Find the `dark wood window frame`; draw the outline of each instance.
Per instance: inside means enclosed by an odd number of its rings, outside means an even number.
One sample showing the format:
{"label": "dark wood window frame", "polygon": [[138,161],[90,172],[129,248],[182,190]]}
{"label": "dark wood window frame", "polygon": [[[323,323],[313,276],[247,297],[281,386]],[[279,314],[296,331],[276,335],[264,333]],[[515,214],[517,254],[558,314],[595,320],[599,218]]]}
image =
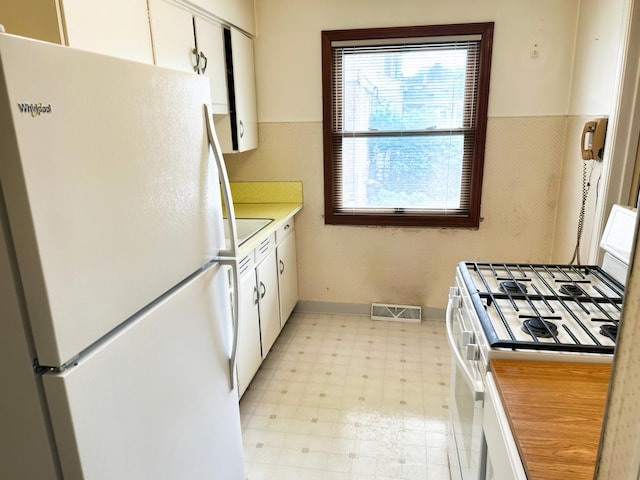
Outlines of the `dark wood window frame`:
{"label": "dark wood window frame", "polygon": [[[464,228],[478,228],[480,221],[480,209],[485,147],[493,33],[494,22],[479,23],[344,30],[323,31],[321,35],[322,49],[323,125],[325,217],[325,224],[441,227]],[[467,179],[463,208],[454,212],[436,209],[427,211],[406,211],[402,209],[384,212],[355,212],[340,209],[341,187],[336,162],[340,162],[339,144],[342,140],[341,133],[335,131],[334,90],[338,86],[334,85],[334,73],[333,42],[363,41],[410,38],[431,38],[480,35],[479,58],[479,68],[476,80],[477,89],[472,122],[473,137],[469,155],[465,155],[465,164]]]}

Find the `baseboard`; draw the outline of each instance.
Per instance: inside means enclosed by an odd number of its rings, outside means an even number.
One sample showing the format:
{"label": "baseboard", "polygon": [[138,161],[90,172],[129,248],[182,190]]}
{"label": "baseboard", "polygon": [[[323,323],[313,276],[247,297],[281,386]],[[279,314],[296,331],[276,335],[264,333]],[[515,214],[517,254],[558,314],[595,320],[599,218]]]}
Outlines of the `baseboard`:
{"label": "baseboard", "polygon": [[[308,301],[301,300],[296,303],[295,312],[300,313],[309,313],[333,315],[349,315],[371,317],[371,304],[344,303],[334,302]],[[422,320],[439,321],[444,321],[445,315],[445,309],[429,307],[422,307]]]}

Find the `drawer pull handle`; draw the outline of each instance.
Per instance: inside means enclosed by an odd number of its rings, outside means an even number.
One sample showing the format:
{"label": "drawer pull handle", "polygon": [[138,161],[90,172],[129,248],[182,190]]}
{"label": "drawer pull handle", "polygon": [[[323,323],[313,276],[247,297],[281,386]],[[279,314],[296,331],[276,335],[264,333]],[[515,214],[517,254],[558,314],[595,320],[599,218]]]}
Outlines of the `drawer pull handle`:
{"label": "drawer pull handle", "polygon": [[284,263],[281,259],[279,262],[280,266],[280,274],[282,275],[284,271],[285,267]]}

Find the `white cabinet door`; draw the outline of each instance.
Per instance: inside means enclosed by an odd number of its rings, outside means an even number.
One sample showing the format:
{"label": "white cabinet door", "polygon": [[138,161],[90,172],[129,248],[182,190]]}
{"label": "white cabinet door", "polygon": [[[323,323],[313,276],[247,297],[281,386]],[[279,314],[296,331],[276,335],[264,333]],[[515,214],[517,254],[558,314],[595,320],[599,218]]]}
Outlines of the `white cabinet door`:
{"label": "white cabinet door", "polygon": [[239,315],[237,357],[237,369],[239,396],[242,396],[260,366],[262,361],[260,331],[260,322],[258,310],[258,292],[255,269],[251,269],[241,277],[239,285]]}
{"label": "white cabinet door", "polygon": [[227,79],[225,59],[223,27],[220,24],[208,21],[198,17],[194,17],[196,39],[196,43],[200,58],[199,68],[201,73],[209,78],[210,84],[212,103],[212,113],[217,114],[224,114],[228,113],[228,100]]}
{"label": "white cabinet door", "polygon": [[295,307],[298,300],[297,267],[295,237],[295,232],[291,232],[277,247],[278,274],[281,326],[285,324]]}
{"label": "white cabinet door", "polygon": [[527,478],[515,440],[511,431],[509,421],[501,401],[499,392],[492,373],[488,372],[486,376],[486,385],[483,421],[483,430],[486,442],[487,454],[487,465],[486,478],[490,480],[527,480]]}
{"label": "white cabinet door", "polygon": [[209,78],[212,103],[212,112],[216,114],[228,114],[228,96],[226,80],[226,70],[223,29],[220,24],[195,16],[188,11],[162,0],[149,0],[149,13],[156,65],[184,71],[202,74]]}
{"label": "white cabinet door", "polygon": [[186,0],[190,3],[199,7],[211,13],[225,22],[247,32],[251,35],[256,36],[255,15],[254,0]]}
{"label": "white cabinet door", "polygon": [[192,73],[196,71],[198,56],[195,48],[193,18],[191,13],[163,0],[149,0],[149,13],[151,33],[153,41],[155,61],[156,65]]}
{"label": "white cabinet door", "polygon": [[24,0],[16,1],[2,0],[0,4],[0,23],[4,25],[8,33],[65,45],[81,49],[151,64],[153,59],[146,0]]}
{"label": "white cabinet door", "polygon": [[225,48],[228,74],[227,79],[229,91],[229,115],[215,117],[215,124],[223,153],[241,152],[257,148],[258,140],[257,109],[255,87],[255,74],[253,44],[253,40],[234,28],[225,30]]}
{"label": "white cabinet door", "polygon": [[253,40],[239,31],[232,29],[231,34],[233,69],[238,135],[238,151],[244,151],[257,148],[258,144],[256,95],[255,74]]}
{"label": "white cabinet door", "polygon": [[263,358],[266,356],[279,334],[281,329],[280,324],[277,271],[275,250],[273,249],[259,265],[256,270],[257,276],[259,300],[259,307]]}
{"label": "white cabinet door", "polygon": [[[4,26],[7,33],[36,39],[52,43],[60,44],[64,44],[64,34],[59,13],[59,4],[58,0],[31,0],[9,1],[0,1],[0,23]],[[32,14],[37,11],[37,15]],[[28,18],[28,22],[24,20]]]}
{"label": "white cabinet door", "polygon": [[67,45],[77,48],[147,63],[152,64],[153,58],[147,11],[147,0],[60,0],[61,13]]}

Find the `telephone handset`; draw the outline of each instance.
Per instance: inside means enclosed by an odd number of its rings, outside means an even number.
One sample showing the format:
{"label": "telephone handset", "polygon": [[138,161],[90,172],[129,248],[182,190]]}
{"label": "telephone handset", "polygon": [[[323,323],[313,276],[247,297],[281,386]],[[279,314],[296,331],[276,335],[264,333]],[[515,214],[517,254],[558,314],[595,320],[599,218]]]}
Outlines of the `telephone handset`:
{"label": "telephone handset", "polygon": [[[578,217],[577,234],[577,238],[573,256],[569,263],[572,264],[576,260],[578,265],[581,265],[580,252],[586,205],[591,184],[590,181],[591,173],[588,173],[587,164],[587,160],[602,160],[603,156],[606,131],[608,122],[607,118],[598,118],[585,124],[582,132],[581,143],[581,152],[583,161],[582,168],[582,188],[581,207]],[[593,163],[591,166],[591,172],[593,172]]]}
{"label": "telephone handset", "polygon": [[605,138],[608,120],[605,118],[599,118],[595,120],[587,122],[584,126],[581,139],[581,151],[583,160],[602,160],[603,156]]}

